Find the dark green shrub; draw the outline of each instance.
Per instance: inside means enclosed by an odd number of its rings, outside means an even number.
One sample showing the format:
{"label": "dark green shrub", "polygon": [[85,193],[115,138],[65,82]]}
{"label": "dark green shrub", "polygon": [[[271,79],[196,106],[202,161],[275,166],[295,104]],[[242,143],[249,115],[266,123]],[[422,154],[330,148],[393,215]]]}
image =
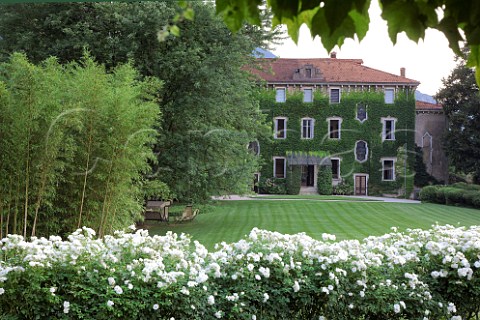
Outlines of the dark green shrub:
{"label": "dark green shrub", "polygon": [[446,188],[442,188],[444,197],[445,197],[445,204],[449,205],[453,205],[460,204],[460,205],[465,204],[465,200],[464,195],[465,191],[461,189],[450,187],[444,187]]}
{"label": "dark green shrub", "polygon": [[319,166],[318,174],[317,179],[317,183],[318,193],[321,195],[331,195],[333,191],[332,182],[332,170],[330,166]]}
{"label": "dark green shrub", "polygon": [[333,194],[336,195],[352,195],[354,190],[353,191],[353,186],[348,183],[348,181],[344,180],[342,182],[337,185],[333,186]]}
{"label": "dark green shrub", "polygon": [[463,182],[457,182],[459,183],[452,184],[451,187],[454,187],[460,189],[467,190],[480,191],[480,185],[474,184],[470,184]]}
{"label": "dark green shrub", "polygon": [[436,190],[435,197],[435,203],[442,204],[446,204],[445,193],[445,187],[440,187]]}
{"label": "dark green shrub", "polygon": [[464,204],[466,206],[476,207],[475,202],[474,200],[479,193],[478,191],[468,190],[462,190],[463,194]]}
{"label": "dark green shrub", "polygon": [[260,181],[259,185],[260,193],[263,194],[286,194],[286,179],[282,178],[261,178]]}
{"label": "dark green shrub", "polygon": [[430,185],[434,185],[439,183],[438,180],[427,172],[426,167],[423,161],[423,152],[421,147],[415,146],[415,162],[414,169],[415,173],[414,180],[414,185],[418,187],[422,187]]}
{"label": "dark green shrub", "polygon": [[472,203],[473,207],[478,208],[476,209],[480,209],[480,192],[475,193],[477,194],[472,194],[471,200],[472,198]]}
{"label": "dark green shrub", "polygon": [[439,188],[439,186],[426,186],[422,188],[419,194],[419,199],[424,202],[427,202],[436,203],[436,193]]}
{"label": "dark green shrub", "polygon": [[289,169],[286,182],[286,190],[287,194],[291,195],[295,195],[299,194],[301,186],[301,166],[289,166]]}

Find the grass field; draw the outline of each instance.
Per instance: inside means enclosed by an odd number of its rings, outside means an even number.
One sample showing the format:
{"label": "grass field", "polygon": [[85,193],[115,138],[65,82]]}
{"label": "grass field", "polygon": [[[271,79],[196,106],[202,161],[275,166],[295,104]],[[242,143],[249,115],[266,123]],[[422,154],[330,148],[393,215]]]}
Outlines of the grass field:
{"label": "grass field", "polygon": [[324,195],[310,195],[268,195],[252,196],[252,199],[304,199],[311,200],[334,201],[379,201],[373,199],[359,198],[351,196],[342,196],[334,195],[330,196]]}
{"label": "grass field", "polygon": [[249,200],[247,201],[221,201],[215,206],[203,212],[191,222],[180,224],[157,223],[149,226],[150,234],[164,235],[169,230],[178,233],[186,233],[191,235],[193,240],[197,240],[209,249],[213,249],[215,243],[237,241],[250,232],[253,227],[290,234],[304,232],[314,238],[321,239],[322,233],[336,234],[338,240],[345,239],[362,239],[370,235],[381,235],[389,232],[392,225],[402,230],[409,228],[428,228],[435,223],[467,226],[480,224],[480,210],[430,204],[415,204],[372,202],[336,202],[272,200]]}

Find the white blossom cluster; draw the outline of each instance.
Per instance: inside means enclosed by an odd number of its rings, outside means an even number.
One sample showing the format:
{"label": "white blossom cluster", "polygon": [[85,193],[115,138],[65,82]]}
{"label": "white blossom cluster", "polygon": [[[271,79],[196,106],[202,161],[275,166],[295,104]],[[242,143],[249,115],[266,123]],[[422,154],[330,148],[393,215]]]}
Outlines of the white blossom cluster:
{"label": "white blossom cluster", "polygon": [[[369,237],[362,241],[352,240],[335,242],[335,236],[324,234],[320,242],[304,234],[288,235],[255,229],[244,239],[232,244],[221,243],[211,252],[198,242],[191,242],[188,236],[169,233],[164,236],[149,236],[146,230],[138,230],[133,233],[118,232],[114,235],[97,239],[93,230],[86,228],[79,229],[65,240],[55,236],[48,238],[34,238],[28,241],[17,235],[10,235],[0,241],[0,296],[8,298],[9,294],[15,295],[15,290],[22,290],[9,280],[31,272],[40,273],[44,270],[72,270],[86,278],[101,274],[104,280],[97,283],[106,296],[102,305],[108,310],[113,310],[122,303],[122,297],[134,300],[138,287],[147,288],[154,293],[145,311],[160,313],[172,308],[160,299],[155,300],[155,294],[170,293],[170,298],[185,302],[174,318],[188,317],[194,319],[222,318],[233,313],[250,314],[250,319],[267,318],[269,314],[292,312],[292,317],[300,315],[306,318],[331,319],[335,313],[350,314],[353,319],[375,315],[387,318],[436,319],[440,318],[463,319],[462,301],[450,301],[445,291],[446,285],[451,290],[457,290],[456,295],[480,293],[480,227],[460,228],[449,226],[435,226],[430,230],[408,230],[402,233],[396,231],[379,237]],[[58,305],[52,305],[52,313],[59,312],[70,315],[77,300],[65,292],[61,283],[52,283],[46,290]],[[317,297],[309,308],[301,306],[312,296]],[[292,301],[299,305],[298,310],[292,310]]]}

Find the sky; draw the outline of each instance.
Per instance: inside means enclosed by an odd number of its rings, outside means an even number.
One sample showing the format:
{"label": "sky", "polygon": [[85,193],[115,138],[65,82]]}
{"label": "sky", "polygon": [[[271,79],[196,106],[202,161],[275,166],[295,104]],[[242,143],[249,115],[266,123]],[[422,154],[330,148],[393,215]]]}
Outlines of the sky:
{"label": "sky", "polygon": [[[417,90],[429,95],[435,95],[442,86],[442,78],[447,78],[455,66],[454,56],[443,33],[433,29],[427,29],[424,41],[420,40],[418,44],[411,40],[403,33],[398,35],[397,44],[393,45],[388,35],[387,24],[380,16],[381,12],[377,1],[372,1],[370,9],[370,24],[368,33],[360,43],[356,40],[348,39],[341,48],[336,48],[332,51],[337,52],[337,59],[362,59],[366,66],[399,75],[401,66],[406,68],[406,77],[421,82]],[[281,58],[325,58],[330,56],[323,47],[318,36],[313,41],[306,25],[301,28],[298,46],[289,37],[280,45],[270,51]]]}

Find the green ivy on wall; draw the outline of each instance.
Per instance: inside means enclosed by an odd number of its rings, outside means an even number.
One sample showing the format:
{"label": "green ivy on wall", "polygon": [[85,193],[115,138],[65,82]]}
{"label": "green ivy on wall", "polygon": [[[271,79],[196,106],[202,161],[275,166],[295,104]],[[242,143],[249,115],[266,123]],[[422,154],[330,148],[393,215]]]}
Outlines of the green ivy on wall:
{"label": "green ivy on wall", "polygon": [[[272,123],[272,133],[274,129],[274,118],[283,117],[287,119],[286,139],[273,139],[273,133],[270,139],[261,140],[261,153],[264,163],[261,173],[264,178],[273,177],[273,156],[286,156],[288,152],[300,151],[314,154],[318,152],[340,158],[340,175],[345,182],[353,186],[353,173],[369,173],[368,191],[370,195],[389,193],[397,193],[399,188],[403,185],[405,180],[401,172],[397,172],[396,181],[382,181],[382,157],[396,158],[398,147],[407,146],[407,172],[413,172],[414,159],[415,100],[413,92],[397,91],[394,104],[385,104],[383,91],[342,92],[340,104],[329,104],[329,96],[319,91],[315,91],[313,102],[303,103],[303,91],[288,92],[286,102],[280,103],[275,102],[275,89],[264,89],[259,95],[260,107]],[[395,125],[395,141],[382,141],[382,134],[383,126],[381,118],[397,118]],[[301,122],[302,118],[314,118],[314,134],[313,139],[301,139]],[[329,125],[327,118],[342,118],[340,139],[330,139],[328,135]],[[361,163],[355,160],[355,143],[360,140],[367,141],[368,151],[366,162]],[[367,119],[362,122],[356,119],[358,104],[366,105]],[[413,180],[409,175],[406,180]],[[287,163],[287,176],[289,171]],[[407,186],[412,184],[408,181]]]}

